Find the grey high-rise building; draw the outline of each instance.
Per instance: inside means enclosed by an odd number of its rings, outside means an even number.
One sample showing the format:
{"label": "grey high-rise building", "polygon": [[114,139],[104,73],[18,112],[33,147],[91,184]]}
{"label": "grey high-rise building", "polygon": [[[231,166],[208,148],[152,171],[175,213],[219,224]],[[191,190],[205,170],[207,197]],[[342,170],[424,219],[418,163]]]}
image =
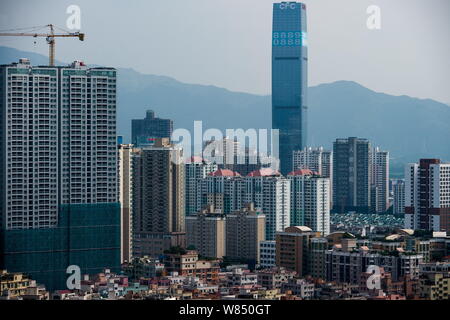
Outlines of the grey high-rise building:
{"label": "grey high-rise building", "polygon": [[405,212],[405,180],[403,179],[399,179],[395,181],[393,181],[393,213],[396,214],[404,214]]}
{"label": "grey high-rise building", "polygon": [[159,255],[172,246],[185,246],[185,233],[184,172],[183,150],[171,144],[168,138],[158,138],[153,146],[142,148],[133,158],[133,206],[132,210],[133,216],[133,256],[152,256]]}
{"label": "grey high-rise building", "polygon": [[444,163],[439,159],[420,159],[419,163],[410,163],[405,166],[405,228],[417,230],[442,231],[450,232],[450,163]]}
{"label": "grey high-rise building", "polygon": [[150,145],[154,143],[157,138],[170,138],[173,130],[173,121],[169,119],[156,118],[153,110],[147,110],[145,119],[132,119],[132,143],[137,147],[141,147]]}
{"label": "grey high-rise building", "polygon": [[272,58],[272,129],[279,129],[279,152],[281,173],[285,175],[292,170],[292,155],[294,150],[301,150],[306,146],[307,120],[307,64],[308,60],[307,47],[307,38],[306,7],[304,3],[290,2],[282,2],[273,4]]}
{"label": "grey high-rise building", "polygon": [[370,144],[368,140],[354,137],[346,139],[337,139],[333,145],[333,207],[335,211],[342,212],[348,211],[369,212],[371,205],[371,191],[370,187],[371,181],[371,159]]}
{"label": "grey high-rise building", "polygon": [[389,207],[389,152],[385,151],[381,151],[378,147],[374,148],[371,154],[371,199],[372,203],[371,208],[373,212],[379,213],[383,213],[387,211]]}

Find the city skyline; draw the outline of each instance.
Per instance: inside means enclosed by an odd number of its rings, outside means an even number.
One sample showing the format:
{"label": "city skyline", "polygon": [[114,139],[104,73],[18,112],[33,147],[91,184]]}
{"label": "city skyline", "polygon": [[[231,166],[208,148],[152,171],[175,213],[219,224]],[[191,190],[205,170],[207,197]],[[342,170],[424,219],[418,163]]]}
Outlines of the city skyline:
{"label": "city skyline", "polygon": [[[90,64],[113,65],[117,67],[132,68],[144,73],[169,76],[184,82],[218,86],[234,91],[262,94],[270,94],[270,48],[271,42],[270,11],[273,1],[265,0],[233,1],[206,1],[202,0],[184,1],[175,0],[166,3],[146,2],[134,2],[134,6],[97,2],[78,1],[82,14],[81,31],[86,32],[86,38],[82,46],[69,40],[57,47],[57,58],[62,61],[85,60]],[[434,0],[432,6],[423,1],[353,0],[346,6],[327,0],[317,1],[305,0],[305,4],[311,14],[309,47],[311,57],[309,75],[311,85],[344,80],[355,81],[373,90],[394,95],[405,95],[425,99],[430,98],[450,105],[450,95],[445,85],[449,80],[449,63],[446,58],[450,53],[449,39],[450,21],[445,15],[450,11],[450,3],[445,0]],[[73,3],[67,0],[54,3],[50,0],[31,7],[28,2],[6,0],[2,6],[5,10],[0,19],[0,30],[7,30],[17,26],[41,26],[52,22],[64,29],[67,19],[66,8]],[[0,44],[23,50],[46,54],[47,48],[44,39],[33,41],[29,39],[0,39]],[[104,55],[104,50],[113,52],[116,43],[129,38],[128,31],[131,27],[136,37],[147,41],[133,41],[135,51],[120,55]],[[370,5],[378,5],[381,10],[381,30],[369,30],[366,25],[369,15],[366,11]],[[433,16],[426,24],[414,23],[423,19],[422,15]],[[105,18],[111,21],[100,27],[97,22]],[[222,64],[217,64],[214,57],[220,57]],[[140,53],[147,52],[152,59]],[[387,68],[378,68],[380,62]],[[224,63],[228,67],[219,71]],[[208,68],[198,68],[205,63]],[[181,49],[184,53],[181,57],[178,53]],[[235,47],[240,47],[239,56]],[[428,75],[426,81],[421,75]],[[393,50],[383,50],[393,46]]]}
{"label": "city skyline", "polygon": [[[252,95],[239,93],[241,103],[227,97],[230,92],[208,85],[208,95],[200,94],[199,86],[182,84],[167,77],[134,77],[117,65],[133,56],[131,51],[149,48],[137,30],[131,31],[127,47],[120,42],[113,52],[101,40],[84,52],[98,60],[95,50],[102,49],[101,66],[88,64],[82,56],[68,64],[60,62],[59,48],[74,48],[70,37],[85,41],[84,33],[63,30],[52,24],[30,30],[11,26],[7,33],[1,29],[4,14],[0,12],[0,40],[28,37],[30,41],[46,40],[50,59],[36,63],[43,56],[16,57],[18,50],[4,50],[0,43],[0,59],[13,60],[0,65],[0,300],[187,300],[182,307],[171,306],[165,314],[192,315],[219,314],[221,307],[189,307],[190,300],[200,300],[199,306],[215,300],[238,311],[232,315],[259,314],[245,300],[450,300],[450,163],[437,150],[448,147],[445,117],[433,111],[447,106],[435,102],[435,110],[414,100],[398,107],[401,97],[395,102],[385,95],[369,91],[354,82],[340,81],[319,95],[308,89],[308,77],[322,78],[327,72],[310,70],[310,62],[325,56],[311,48],[325,40],[330,42],[320,51],[332,55],[336,73],[354,76],[366,69],[353,67],[372,58],[395,74],[421,51],[403,57],[396,44],[384,45],[390,60],[369,46],[382,43],[365,38],[359,42],[369,53],[353,52],[340,36],[359,18],[348,15],[362,8],[365,32],[384,37],[392,13],[401,11],[400,0],[394,5],[382,0],[375,4],[362,0],[343,13],[344,5],[327,2],[275,2],[268,8],[263,0],[247,13],[244,8],[255,1],[229,0],[226,13],[224,3],[201,0],[144,3],[137,0],[128,6],[138,11],[130,29],[146,7],[160,12],[159,19],[140,21],[141,28],[153,23],[165,38],[143,54],[144,60],[132,60],[145,70],[162,48],[175,71],[187,60],[190,67],[197,65],[199,78],[211,72],[211,60],[223,70],[222,79],[240,78],[232,84],[247,90],[243,82],[256,76],[244,68],[229,68],[228,53],[211,55],[217,48],[230,46],[217,31],[206,48],[200,39],[220,28],[229,36],[243,24],[225,25],[207,23],[219,12],[230,18],[242,15],[246,23],[259,23],[272,11],[270,38],[272,59],[264,63],[271,68],[272,96],[252,103],[256,109],[247,110],[245,102]],[[401,75],[405,79],[418,71],[422,79],[394,85],[396,78],[379,68],[369,79],[382,82],[377,76],[383,73],[384,85],[395,91],[442,79],[447,61],[436,59]],[[66,26],[91,25],[93,15],[80,15],[80,7],[101,8],[83,1],[66,8],[73,18]],[[317,20],[328,18],[330,9],[342,24],[335,26],[332,40],[317,26]],[[177,41],[174,33],[183,24],[188,29],[208,26],[189,47],[190,36]],[[167,115],[151,102],[140,100],[140,89],[147,98],[160,94],[159,104],[165,111],[174,106],[174,113]],[[392,161],[398,149],[409,151],[408,164]],[[441,65],[440,74],[429,80],[423,66]],[[237,39],[234,53],[245,63],[246,49]],[[327,101],[331,110],[310,105],[309,91],[315,100]],[[415,154],[417,145],[432,143],[440,147]],[[191,121],[194,114],[193,128],[176,126],[174,118]],[[114,19],[95,19],[97,32]],[[103,8],[106,15],[123,8],[123,3]],[[329,135],[319,143],[310,137],[327,130]],[[388,127],[394,127],[415,144],[406,143]],[[15,6],[9,2],[3,7],[16,11],[25,4],[19,0]],[[426,57],[445,53],[446,43],[438,43],[439,49]],[[258,117],[269,118],[272,122],[256,127]],[[416,5],[409,14],[427,13],[413,0]],[[362,35],[352,27],[346,40]],[[385,119],[398,117],[405,121],[390,125]],[[404,176],[390,171],[393,165],[403,168]],[[411,106],[423,113],[413,121]],[[309,109],[318,117],[310,128]],[[202,126],[215,116],[218,126]],[[349,104],[357,107],[346,113],[341,111]],[[129,122],[130,126],[120,129],[118,122]],[[21,24],[26,13],[14,17]],[[158,89],[144,82],[164,84]],[[352,127],[348,135],[338,127]],[[183,19],[172,20],[184,9]],[[206,108],[195,109],[195,100]],[[127,6],[121,14],[127,22]],[[155,30],[147,30],[148,41]],[[349,60],[340,55],[352,52]],[[396,147],[388,143],[398,139]]]}

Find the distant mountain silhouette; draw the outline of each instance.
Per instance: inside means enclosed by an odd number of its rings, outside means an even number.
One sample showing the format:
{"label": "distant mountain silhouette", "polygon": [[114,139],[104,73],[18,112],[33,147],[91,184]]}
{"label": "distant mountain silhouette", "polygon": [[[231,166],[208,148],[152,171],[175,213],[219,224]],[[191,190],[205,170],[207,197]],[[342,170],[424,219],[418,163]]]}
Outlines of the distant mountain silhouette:
{"label": "distant mountain silhouette", "polygon": [[[450,161],[450,106],[428,99],[419,99],[406,96],[396,96],[375,92],[352,81],[338,81],[309,88],[308,137],[310,145],[332,148],[332,142],[339,137],[357,136],[370,139],[373,144],[391,152],[392,164],[399,172],[401,164],[418,160],[422,157],[435,157]],[[131,69],[118,69],[118,133],[123,135],[126,141],[130,141],[131,129],[131,119],[144,118],[146,109],[152,109],[160,117],[173,119],[175,128],[192,128],[194,120],[203,120],[203,129],[216,128],[223,130],[227,128],[270,128],[271,120],[271,97],[266,96],[235,92],[213,86],[182,83],[169,77],[143,74]],[[6,47],[0,47],[0,64],[15,62],[22,57],[28,57],[33,65],[44,65],[48,63],[48,58],[39,54],[21,51]]]}

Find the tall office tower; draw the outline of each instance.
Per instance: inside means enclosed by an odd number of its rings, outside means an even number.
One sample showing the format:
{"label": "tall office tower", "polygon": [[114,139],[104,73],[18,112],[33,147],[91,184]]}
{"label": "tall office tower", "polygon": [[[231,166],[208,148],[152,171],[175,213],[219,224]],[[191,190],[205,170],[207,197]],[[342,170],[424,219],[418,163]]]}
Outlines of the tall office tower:
{"label": "tall office tower", "polygon": [[198,196],[197,204],[200,206],[196,209],[199,210],[209,204],[214,205],[214,208],[225,214],[227,214],[238,210],[242,208],[244,187],[241,175],[228,169],[219,169],[208,174],[206,178],[202,179],[198,186],[197,198]]}
{"label": "tall office tower", "polygon": [[324,150],[323,147],[314,148],[310,147],[306,147],[302,150],[298,150],[294,151],[293,156],[293,171],[297,171],[301,169],[309,169],[312,171],[317,173],[322,176],[330,179],[330,186],[329,190],[330,208],[332,208],[332,204],[333,196],[332,192],[333,178],[333,152]]}
{"label": "tall office tower", "polygon": [[226,256],[234,259],[246,260],[249,265],[254,265],[260,262],[259,252],[259,243],[265,240],[265,215],[254,207],[253,203],[248,203],[245,208],[227,215],[226,228]]}
{"label": "tall office tower", "polygon": [[438,231],[450,231],[450,163],[443,163],[438,159],[421,159],[419,163],[408,164],[405,168],[405,228]]}
{"label": "tall office tower", "polygon": [[290,225],[290,181],[284,177],[278,172],[270,168],[264,168],[250,173],[244,178],[245,184],[245,188],[244,203],[254,203],[255,207],[261,209],[266,218],[266,240],[275,240],[275,232],[282,231]]}
{"label": "tall office tower", "polygon": [[378,213],[383,213],[387,211],[389,207],[389,152],[385,151],[381,151],[378,147],[374,148],[371,154],[371,191],[372,211]]}
{"label": "tall office tower", "polygon": [[305,4],[293,2],[282,2],[273,4],[272,58],[272,129],[279,129],[279,149],[281,173],[285,175],[292,170],[292,156],[294,150],[301,150],[306,146],[307,120],[307,63],[308,59],[306,34],[307,29]]}
{"label": "tall office tower", "polygon": [[186,217],[186,247],[194,246],[200,255],[212,258],[221,258],[226,255],[226,247],[225,243],[226,235],[226,220],[225,215],[220,212],[215,210],[213,205],[208,205],[207,207],[196,214],[192,215]]}
{"label": "tall office tower", "polygon": [[308,169],[300,169],[289,174],[288,178],[291,182],[291,226],[306,226],[310,228],[315,232],[321,232],[324,236],[330,233],[330,183],[330,179],[321,176]]}
{"label": "tall office tower", "polygon": [[14,272],[26,272],[39,282],[44,283],[50,290],[66,287],[66,268],[70,265],[78,265],[83,273],[98,273],[105,267],[116,271],[120,266],[120,210],[118,200],[116,132],[116,71],[112,68],[87,68],[80,60],[63,67],[44,66],[32,67],[28,59],[22,59],[17,63],[0,66],[1,82],[1,118],[0,122],[1,142],[1,217],[2,225],[0,266]]}
{"label": "tall office tower", "polygon": [[219,168],[217,165],[197,156],[192,156],[191,158],[186,160],[185,163],[185,212],[187,216],[196,213],[201,206],[201,203],[197,203],[200,199],[197,194],[199,189],[199,185],[204,178],[210,173],[215,171]]}
{"label": "tall office tower", "polygon": [[118,144],[118,170],[119,192],[119,200],[121,211],[121,263],[130,262],[132,257],[132,247],[131,243],[132,239],[132,200],[133,192],[132,187],[133,167],[132,163],[133,151],[133,144]]}
{"label": "tall office tower", "polygon": [[393,213],[396,214],[404,214],[405,212],[405,180],[403,179],[400,179],[393,181]]}
{"label": "tall office tower", "polygon": [[305,226],[292,226],[276,234],[276,266],[285,268],[290,271],[295,271],[299,277],[303,277],[309,273],[309,254],[310,242],[316,235],[311,229]]}
{"label": "tall office tower", "polygon": [[370,144],[368,140],[354,137],[346,139],[337,139],[333,145],[333,206],[334,210],[339,212],[352,211],[357,211],[363,213],[369,212],[371,204],[370,189],[371,180],[370,173],[371,173],[370,166],[371,161],[370,154]]}
{"label": "tall office tower", "polygon": [[185,247],[185,215],[184,192],[184,167],[183,150],[171,144],[168,138],[157,138],[153,146],[142,148],[133,159],[133,256],[152,256],[159,255],[172,246],[178,246]]}
{"label": "tall office tower", "polygon": [[137,147],[142,147],[150,145],[154,143],[155,139],[160,138],[171,138],[172,133],[173,129],[173,121],[169,119],[156,118],[153,110],[147,110],[145,119],[132,119],[132,143]]}

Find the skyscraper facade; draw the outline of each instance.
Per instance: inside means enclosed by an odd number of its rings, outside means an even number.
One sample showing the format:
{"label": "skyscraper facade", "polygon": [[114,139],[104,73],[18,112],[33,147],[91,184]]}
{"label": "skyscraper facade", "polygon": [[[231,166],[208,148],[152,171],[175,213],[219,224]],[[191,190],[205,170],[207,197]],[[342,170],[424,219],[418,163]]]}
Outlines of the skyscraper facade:
{"label": "skyscraper facade", "polygon": [[116,129],[116,71],[112,68],[89,68],[79,61],[60,67],[44,66],[32,67],[28,59],[22,59],[17,63],[1,66],[0,130],[1,134],[0,205],[1,209],[0,266],[14,272],[25,272],[51,289],[65,288],[66,268],[70,265],[78,265],[83,273],[95,273],[106,267],[116,271],[120,265],[120,212],[118,200]]}
{"label": "skyscraper facade", "polygon": [[159,255],[172,246],[185,246],[185,214],[184,191],[184,167],[183,150],[171,144],[168,138],[160,138],[155,141],[154,145],[141,149],[133,158],[133,256]]}
{"label": "skyscraper facade", "polygon": [[153,110],[147,110],[145,119],[132,119],[132,142],[136,147],[140,147],[147,146],[153,144],[156,138],[171,138],[172,133],[173,129],[173,120],[167,119],[157,118]]}
{"label": "skyscraper facade", "polygon": [[405,168],[405,228],[434,231],[450,231],[450,163],[443,163],[438,159],[421,159],[419,163],[408,164]]}
{"label": "skyscraper facade", "polygon": [[272,129],[279,129],[279,149],[281,173],[285,175],[292,170],[292,159],[293,151],[302,149],[306,146],[307,120],[307,63],[308,59],[307,48],[307,37],[306,8],[305,4],[294,2],[282,2],[273,4],[272,56]]}
{"label": "skyscraper facade", "polygon": [[371,178],[371,159],[370,144],[368,140],[354,137],[346,139],[337,139],[333,145],[333,209],[341,212],[350,211],[369,212],[371,207],[371,194],[370,190]]}

